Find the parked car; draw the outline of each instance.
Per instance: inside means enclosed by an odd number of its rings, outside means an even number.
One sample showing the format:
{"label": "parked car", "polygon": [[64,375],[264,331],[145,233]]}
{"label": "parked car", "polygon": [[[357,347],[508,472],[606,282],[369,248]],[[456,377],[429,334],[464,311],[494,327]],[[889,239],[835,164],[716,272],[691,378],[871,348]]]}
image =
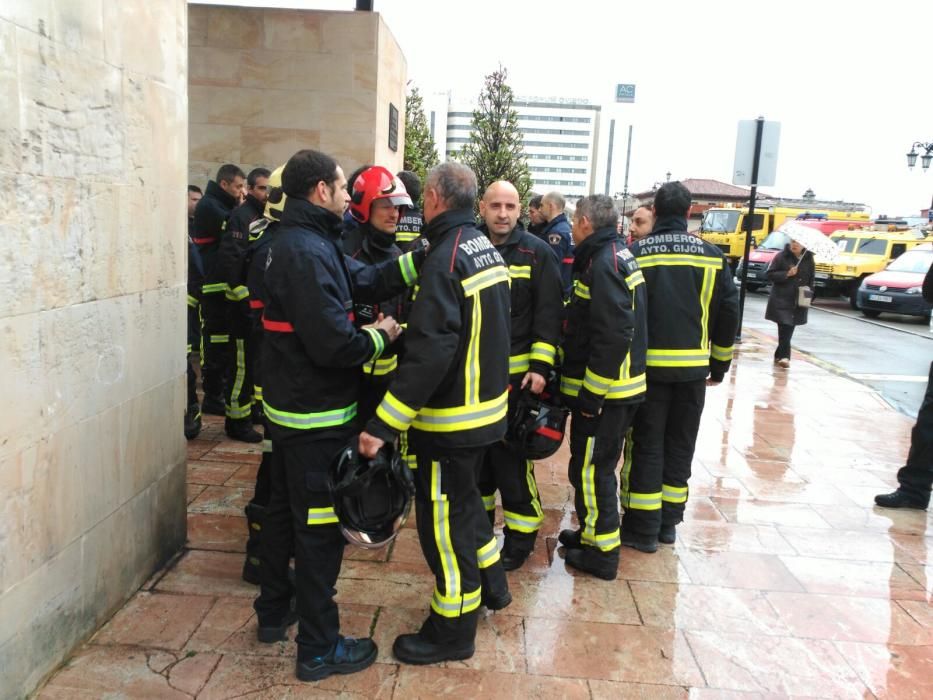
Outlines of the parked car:
{"label": "parked car", "polygon": [[865,317],[874,318],[884,312],[929,317],[933,306],[924,300],[921,293],[922,284],[925,276],[933,263],[933,244],[925,243],[905,252],[888,264],[884,270],[868,276],[862,282],[858,291],[858,305]]}

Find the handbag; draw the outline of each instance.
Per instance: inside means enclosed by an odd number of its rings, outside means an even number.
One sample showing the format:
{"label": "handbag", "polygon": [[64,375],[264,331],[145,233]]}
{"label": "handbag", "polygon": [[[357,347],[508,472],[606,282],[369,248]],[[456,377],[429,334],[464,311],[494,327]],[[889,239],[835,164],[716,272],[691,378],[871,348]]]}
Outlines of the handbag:
{"label": "handbag", "polygon": [[807,308],[811,307],[811,301],[814,296],[814,291],[807,285],[798,287],[797,294],[797,306],[801,308]]}

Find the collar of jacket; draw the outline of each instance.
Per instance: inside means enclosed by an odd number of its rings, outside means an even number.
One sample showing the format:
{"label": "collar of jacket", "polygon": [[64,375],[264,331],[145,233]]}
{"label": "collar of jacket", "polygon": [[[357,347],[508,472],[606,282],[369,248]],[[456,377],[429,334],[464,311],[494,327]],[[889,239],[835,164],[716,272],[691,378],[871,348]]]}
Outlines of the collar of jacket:
{"label": "collar of jacket", "polygon": [[[506,240],[500,244],[494,244],[498,251],[508,250],[518,245],[522,237],[526,232],[520,221],[511,232]],[[488,230],[488,226],[484,223],[476,228],[492,240]]]}
{"label": "collar of jacket", "polygon": [[650,235],[662,233],[687,233],[687,220],[685,216],[671,215],[666,215],[657,218]]}
{"label": "collar of jacket", "polygon": [[379,257],[392,257],[396,249],[396,238],[394,234],[388,234],[372,227],[368,222],[360,225],[360,230],[362,234],[362,245],[368,252],[373,251],[377,251]]}
{"label": "collar of jacket", "polygon": [[545,224],[541,232],[541,236],[545,234],[552,230],[558,223],[563,222],[569,221],[564,213],[560,213],[550,221]]}
{"label": "collar of jacket", "polygon": [[474,228],[476,224],[472,209],[459,209],[457,210],[448,210],[434,217],[422,230],[422,236],[426,237],[432,246],[439,242],[439,239],[451,230],[460,227],[467,227]]}
{"label": "collar of jacket", "polygon": [[237,199],[223,190],[217,182],[213,181],[208,181],[204,196],[209,196],[222,202],[228,208],[235,208],[239,203]]}
{"label": "collar of jacket", "polygon": [[596,230],[582,242],[576,246],[574,257],[573,269],[577,271],[584,270],[587,266],[595,253],[608,243],[615,241],[622,242],[615,228],[611,226]]}
{"label": "collar of jacket", "polygon": [[265,209],[265,203],[261,202],[252,195],[247,193],[245,204],[246,203],[255,211],[258,216],[263,216]]}
{"label": "collar of jacket", "polygon": [[342,218],[332,212],[305,200],[290,196],[286,201],[281,221],[281,227],[294,226],[304,229],[311,229],[324,235],[333,242],[339,240],[342,230]]}

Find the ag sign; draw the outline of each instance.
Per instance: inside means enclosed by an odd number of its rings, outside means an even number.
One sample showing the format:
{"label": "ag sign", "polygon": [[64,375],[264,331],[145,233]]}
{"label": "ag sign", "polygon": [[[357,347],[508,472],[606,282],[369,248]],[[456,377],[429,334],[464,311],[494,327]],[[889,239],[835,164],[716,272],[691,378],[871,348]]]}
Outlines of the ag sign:
{"label": "ag sign", "polygon": [[616,102],[621,103],[634,103],[635,99],[635,84],[617,84],[616,93]]}

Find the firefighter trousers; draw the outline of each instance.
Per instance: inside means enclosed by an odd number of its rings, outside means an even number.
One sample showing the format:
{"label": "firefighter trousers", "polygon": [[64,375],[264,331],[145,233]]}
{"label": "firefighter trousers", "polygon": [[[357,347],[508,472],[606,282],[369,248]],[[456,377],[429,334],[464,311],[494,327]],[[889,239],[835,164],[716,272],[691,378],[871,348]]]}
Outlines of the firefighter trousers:
{"label": "firefighter trousers", "polygon": [[500,492],[503,507],[505,544],[511,552],[528,552],[532,550],[544,517],[534,475],[534,462],[525,458],[500,441],[489,447],[481,464],[478,479],[479,490],[487,513],[494,513],[496,490]]}
{"label": "firefighter trousers", "polygon": [[917,420],[911,432],[911,441],[906,464],[897,473],[900,491],[923,503],[929,503],[933,481],[933,363],[931,363],[929,379],[924,398],[918,413]]}
{"label": "firefighter trousers", "polygon": [[623,463],[620,494],[623,509],[622,528],[628,534],[645,537],[657,537],[661,526],[676,525],[682,522],[688,494],[688,481],[701,417],[705,401],[706,380],[674,383],[653,382],[648,380],[646,398],[635,418],[631,432],[631,439],[627,441]]}
{"label": "firefighter trousers", "polygon": [[247,357],[251,371],[253,387],[253,402],[261,408],[263,399],[262,383],[260,371],[263,345],[263,335],[264,331],[261,322],[262,308],[251,309],[251,324],[249,346]]}
{"label": "firefighter trousers", "polygon": [[253,339],[252,323],[249,313],[247,302],[243,301],[227,301],[228,309],[228,332],[227,357],[225,365],[226,409],[226,417],[232,420],[250,420],[254,389],[252,370]]}
{"label": "firefighter trousers", "polygon": [[224,292],[215,292],[203,293],[201,305],[203,323],[202,342],[202,382],[205,396],[220,398],[224,396],[224,379],[226,368],[229,340],[226,301]]}
{"label": "firefighter trousers", "polygon": [[261,540],[261,590],[254,606],[261,625],[278,625],[288,612],[292,589],[288,576],[290,549],[294,541],[296,606],[299,620],[297,640],[299,660],[329,653],[337,640],[340,628],[338,607],[333,599],[346,541],[341,533],[328,489],[328,475],[334,456],[348,441],[353,433],[352,426],[317,434],[295,434],[299,431],[273,429],[273,443],[270,499],[266,509]]}
{"label": "firefighter trousers", "polygon": [[577,411],[573,411],[571,420],[569,478],[574,490],[574,502],[580,527],[582,544],[596,549],[605,554],[616,552],[621,545],[619,527],[618,490],[616,472],[622,450],[623,437],[640,405],[636,403],[622,403],[606,402],[598,417],[586,419]]}
{"label": "firefighter trousers", "polygon": [[432,643],[460,645],[474,641],[482,595],[482,579],[487,578],[491,587],[507,587],[494,535],[487,518],[476,482],[476,475],[486,448],[448,451],[443,456],[430,456],[420,453],[416,456],[417,467],[415,471],[417,528],[424,557],[435,576],[435,587],[431,602],[431,611],[421,630],[421,634]]}
{"label": "firefighter trousers", "polygon": [[191,355],[195,353],[200,355],[201,347],[201,331],[200,304],[197,299],[189,294],[187,301],[187,346],[186,350],[187,380],[187,403],[185,407],[189,408],[199,403],[197,395],[196,380],[196,374],[192,362]]}

